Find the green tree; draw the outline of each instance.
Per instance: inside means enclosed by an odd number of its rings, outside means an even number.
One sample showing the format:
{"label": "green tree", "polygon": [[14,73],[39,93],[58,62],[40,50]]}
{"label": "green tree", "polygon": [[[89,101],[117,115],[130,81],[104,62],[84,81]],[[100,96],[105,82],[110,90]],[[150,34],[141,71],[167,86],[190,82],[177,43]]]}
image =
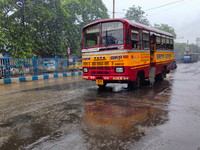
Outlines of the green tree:
{"label": "green tree", "polygon": [[183,58],[184,54],[186,51],[186,46],[190,47],[189,48],[189,51],[196,53],[199,53],[200,55],[200,47],[198,47],[198,46],[194,44],[190,44],[188,45],[185,43],[175,43],[174,46],[175,57],[178,58]]}
{"label": "green tree", "polygon": [[189,46],[189,50],[192,52],[196,53],[200,53],[200,47],[196,46],[198,45],[192,44],[187,45]]}
{"label": "green tree", "polygon": [[26,8],[24,7],[22,2],[17,2],[13,0],[8,0],[10,1],[1,1],[0,4],[1,9],[3,10],[0,15],[1,15],[1,46],[1,51],[8,51],[9,55],[13,55],[15,57],[25,57],[29,56],[32,51],[32,46],[34,45],[34,41],[30,40],[30,36],[29,32],[32,27],[31,28],[32,25],[27,23],[26,18],[27,18],[24,12]]}
{"label": "green tree", "polygon": [[176,38],[176,34],[174,28],[169,26],[170,25],[164,24],[161,23],[160,25],[158,24],[154,24],[154,28],[160,29],[160,30],[168,32],[172,34],[173,34],[174,38]]}
{"label": "green tree", "polygon": [[[7,50],[11,56],[15,57],[31,57],[33,54],[33,50],[37,55],[40,51],[44,51],[46,50],[44,49],[49,47],[44,44],[47,42],[42,39],[43,34],[39,30],[40,26],[40,22],[44,21],[45,16],[46,17],[50,17],[46,20],[47,23],[47,20],[51,20],[52,22],[52,18],[55,18],[55,15],[52,15],[52,10],[48,8],[50,7],[45,7],[45,2],[47,5],[48,1],[34,0],[36,1],[27,0],[19,1],[11,0],[8,2],[3,1],[4,10],[9,10],[10,14],[5,11],[3,11],[7,13],[0,16],[5,20],[5,22],[1,22],[1,34],[5,34],[5,38],[0,39],[4,41],[3,50],[3,51]],[[43,30],[49,38],[49,33],[45,32],[45,31],[49,31],[47,27],[48,27],[46,23],[45,26],[44,30]],[[37,16],[41,11],[43,15]],[[10,5],[10,8],[5,7]],[[1,5],[2,7],[2,2]],[[36,5],[39,4],[41,5]]]}
{"label": "green tree", "polygon": [[69,19],[68,17],[67,22],[69,22],[68,27],[66,27],[70,30],[66,33],[70,35],[66,40],[69,41],[70,46],[74,53],[75,53],[78,55],[80,55],[81,51],[81,41],[82,37],[81,36],[82,32],[82,28],[86,25],[92,22],[103,19],[108,19],[109,17],[108,12],[107,14],[107,9],[103,3],[102,0],[66,0],[68,1],[63,1],[63,8],[69,15]]}
{"label": "green tree", "polygon": [[145,15],[145,14],[144,10],[143,12],[140,6],[137,7],[134,5],[128,9],[125,16],[126,16],[125,18],[129,20],[134,20],[136,22],[146,25],[150,25],[149,21],[147,19],[144,15]]}
{"label": "green tree", "polygon": [[0,52],[8,51],[10,56],[11,55],[14,57],[31,57],[35,55],[43,57],[53,57],[57,55],[67,54],[67,47],[70,47],[73,53],[81,53],[81,47],[80,45],[81,41],[81,35],[82,27],[87,24],[94,21],[101,19],[109,18],[107,13],[107,9],[101,0],[36,0],[0,0],[0,18],[1,16],[0,25]]}
{"label": "green tree", "polygon": [[174,48],[175,58],[183,58],[184,52],[185,52],[186,44],[184,43],[174,43]]}

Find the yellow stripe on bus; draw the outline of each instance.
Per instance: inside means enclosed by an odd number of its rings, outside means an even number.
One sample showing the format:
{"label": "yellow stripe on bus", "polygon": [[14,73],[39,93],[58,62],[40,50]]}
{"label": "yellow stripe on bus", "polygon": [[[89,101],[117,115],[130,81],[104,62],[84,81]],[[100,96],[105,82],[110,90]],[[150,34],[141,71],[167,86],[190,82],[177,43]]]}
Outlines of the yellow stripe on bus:
{"label": "yellow stripe on bus", "polygon": [[143,65],[139,66],[131,67],[131,69],[135,69],[140,68],[149,67],[151,65]]}

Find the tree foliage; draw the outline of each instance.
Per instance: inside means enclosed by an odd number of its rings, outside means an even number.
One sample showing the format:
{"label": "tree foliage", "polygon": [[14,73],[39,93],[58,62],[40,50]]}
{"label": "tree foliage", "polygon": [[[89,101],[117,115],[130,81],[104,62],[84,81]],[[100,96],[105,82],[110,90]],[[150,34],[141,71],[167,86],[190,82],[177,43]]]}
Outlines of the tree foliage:
{"label": "tree foliage", "polygon": [[8,53],[14,57],[31,57],[34,55],[44,57],[50,57],[66,55],[67,51],[67,47],[71,47],[72,53],[80,53],[81,47],[81,31],[83,26],[89,23],[97,20],[102,19],[108,18],[107,10],[105,6],[101,0],[36,0],[0,0],[0,18],[1,16],[0,25],[0,52],[8,51]]}
{"label": "tree foliage", "polygon": [[130,20],[134,20],[136,22],[146,25],[150,25],[149,21],[147,19],[144,15],[145,15],[145,12],[141,10],[141,7],[139,6],[137,7],[134,5],[128,9],[125,16],[126,16],[126,19]]}
{"label": "tree foliage", "polygon": [[84,26],[92,22],[103,19],[108,19],[109,17],[108,12],[107,14],[107,9],[101,0],[86,0],[88,1],[82,0],[75,0],[77,1],[71,0],[72,1],[68,0],[67,1],[63,1],[63,8],[69,15],[70,16],[68,20],[66,21],[70,22],[68,29],[70,29],[71,30],[67,33],[71,35],[72,36],[69,36],[74,38],[69,38],[66,40],[70,41],[71,45],[70,46],[74,48],[72,49],[77,49],[76,53],[79,53],[80,55],[81,47],[81,33],[83,26]]}
{"label": "tree foliage", "polygon": [[[139,23],[146,25],[151,26],[148,20],[145,16],[145,12],[142,10],[140,6],[137,7],[134,5],[128,9],[126,13],[126,17],[125,18],[129,20],[133,20]],[[161,23],[160,25],[158,24],[154,24],[154,26],[153,27],[161,30],[164,31],[168,32],[174,35],[174,38],[176,38],[176,34],[174,28],[169,26],[170,25],[164,24]]]}
{"label": "tree foliage", "polygon": [[182,58],[184,54],[186,46],[186,44],[184,43],[175,43],[174,46],[175,57],[178,58]]}
{"label": "tree foliage", "polygon": [[154,24],[154,28],[160,29],[160,30],[168,32],[172,34],[173,34],[174,38],[176,38],[176,34],[174,28],[169,26],[168,24],[162,24],[162,22],[159,26],[159,24]]}
{"label": "tree foliage", "polygon": [[183,58],[184,54],[186,51],[186,47],[189,47],[189,51],[196,53],[199,53],[200,55],[200,47],[198,47],[198,46],[194,44],[190,44],[188,45],[185,43],[175,43],[174,46],[175,57],[178,58]]}

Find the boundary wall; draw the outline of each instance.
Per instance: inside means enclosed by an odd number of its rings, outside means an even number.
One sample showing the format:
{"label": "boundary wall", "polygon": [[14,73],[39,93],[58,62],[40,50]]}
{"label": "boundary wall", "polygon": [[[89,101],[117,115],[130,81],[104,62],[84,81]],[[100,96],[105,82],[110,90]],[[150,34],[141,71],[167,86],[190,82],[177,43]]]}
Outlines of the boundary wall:
{"label": "boundary wall", "polygon": [[82,71],[79,72],[75,72],[61,73],[52,74],[44,75],[42,75],[28,76],[24,77],[12,78],[0,79],[0,85],[5,84],[17,83],[31,81],[39,80],[50,79],[64,77],[71,76],[82,75]]}

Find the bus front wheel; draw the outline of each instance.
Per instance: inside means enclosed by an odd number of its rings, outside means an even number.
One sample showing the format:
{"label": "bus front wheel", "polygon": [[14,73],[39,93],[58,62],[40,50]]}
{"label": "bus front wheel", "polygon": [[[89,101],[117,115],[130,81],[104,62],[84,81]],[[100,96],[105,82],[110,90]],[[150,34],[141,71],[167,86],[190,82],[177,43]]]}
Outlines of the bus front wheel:
{"label": "bus front wheel", "polygon": [[137,75],[135,81],[129,81],[128,84],[128,88],[130,89],[134,88],[132,89],[138,89],[140,87],[141,81],[140,77],[141,76]]}
{"label": "bus front wheel", "polygon": [[140,83],[141,80],[139,74],[138,76],[137,74],[136,79],[133,83],[133,85],[134,89],[138,89],[140,87],[141,81]]}

